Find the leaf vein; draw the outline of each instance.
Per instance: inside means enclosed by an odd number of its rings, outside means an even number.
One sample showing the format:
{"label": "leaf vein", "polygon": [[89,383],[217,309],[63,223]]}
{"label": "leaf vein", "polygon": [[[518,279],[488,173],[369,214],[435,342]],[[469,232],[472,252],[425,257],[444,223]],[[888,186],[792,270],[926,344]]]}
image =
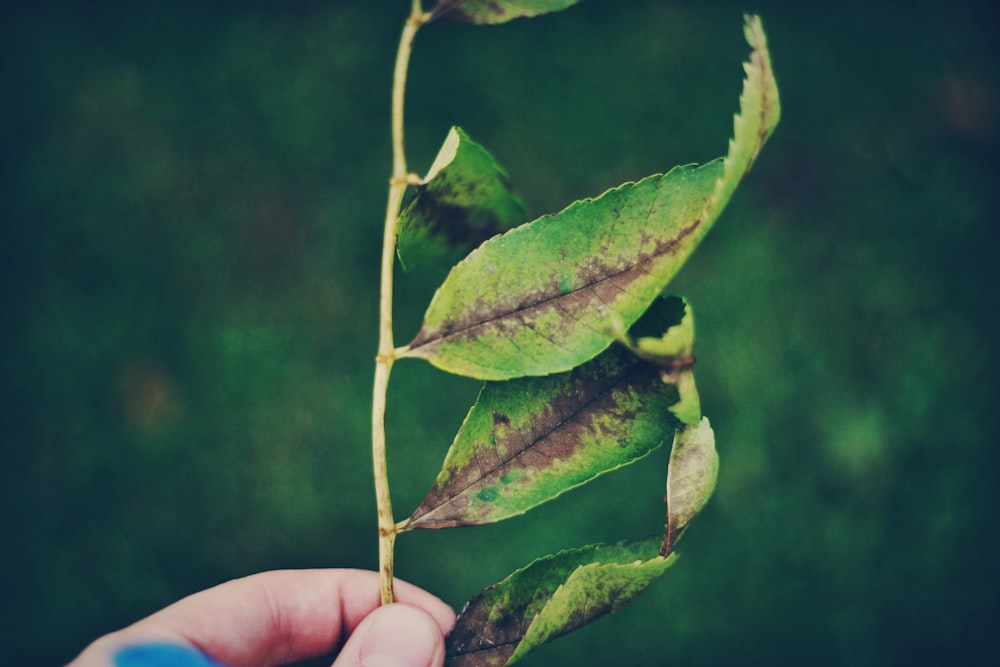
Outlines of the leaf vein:
{"label": "leaf vein", "polygon": [[[494,466],[484,466],[479,454],[482,447],[474,447],[477,466],[481,475],[469,480],[466,484],[454,489],[452,494],[442,502],[428,509],[424,514],[429,514],[455,500],[511,462],[516,461],[533,452],[537,453],[552,461],[559,458],[539,450],[537,445],[565,426],[569,421],[577,418],[592,405],[628,382],[630,373],[626,370],[608,384],[602,385],[587,401],[580,403],[565,417],[560,414],[559,420],[555,425],[540,433],[529,442],[525,438],[526,429],[520,428],[515,429],[521,442],[521,448],[514,451],[512,455],[505,459],[499,455],[499,443],[493,442],[492,447],[496,452],[499,463]],[[493,434],[496,442],[497,429],[494,427]],[[583,441],[577,437],[577,442]]]}

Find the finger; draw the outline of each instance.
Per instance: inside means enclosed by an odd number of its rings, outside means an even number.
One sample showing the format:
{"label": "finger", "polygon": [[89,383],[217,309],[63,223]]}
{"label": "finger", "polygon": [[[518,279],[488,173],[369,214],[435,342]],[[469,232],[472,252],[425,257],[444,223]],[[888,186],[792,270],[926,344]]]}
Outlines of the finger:
{"label": "finger", "polygon": [[[286,664],[330,653],[379,605],[379,583],[377,573],[362,570],[323,569],[267,572],[228,582],[188,597],[125,629],[101,639],[85,651],[72,667],[108,666],[115,649],[126,645],[153,642],[173,642],[195,646],[211,658],[231,667],[267,667]],[[395,588],[398,601],[424,610],[445,634],[450,630],[455,618],[453,610],[438,598],[410,584],[396,580]]]}
{"label": "finger", "polygon": [[403,604],[394,604],[377,609],[370,614],[349,637],[332,667],[443,667],[445,650],[443,631],[435,620],[423,610]]}

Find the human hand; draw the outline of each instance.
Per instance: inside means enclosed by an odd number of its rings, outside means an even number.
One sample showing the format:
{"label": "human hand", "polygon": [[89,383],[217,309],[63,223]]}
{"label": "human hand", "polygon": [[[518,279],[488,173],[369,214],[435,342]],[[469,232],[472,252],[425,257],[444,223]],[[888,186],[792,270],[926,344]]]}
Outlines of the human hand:
{"label": "human hand", "polygon": [[67,667],[274,667],[329,654],[342,645],[332,667],[442,667],[444,660],[444,638],[455,622],[455,612],[436,596],[405,582],[395,581],[396,604],[379,607],[379,580],[376,572],[345,569],[271,571],[231,581],[189,596],[124,629],[99,638]]}

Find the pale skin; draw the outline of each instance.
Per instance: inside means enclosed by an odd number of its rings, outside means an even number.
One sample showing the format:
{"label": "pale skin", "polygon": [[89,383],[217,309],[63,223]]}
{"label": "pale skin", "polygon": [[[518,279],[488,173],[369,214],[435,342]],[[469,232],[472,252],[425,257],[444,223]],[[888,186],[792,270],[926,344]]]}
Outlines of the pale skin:
{"label": "pale skin", "polygon": [[444,662],[444,638],[455,623],[455,612],[444,602],[420,588],[398,580],[394,581],[395,604],[380,607],[379,575],[374,572],[346,569],[271,571],[228,582],[183,599],[130,626],[95,640],[68,667],[111,667],[121,648],[144,644],[173,644],[196,649],[226,667],[273,667],[330,654],[340,649],[332,667],[441,667]]}

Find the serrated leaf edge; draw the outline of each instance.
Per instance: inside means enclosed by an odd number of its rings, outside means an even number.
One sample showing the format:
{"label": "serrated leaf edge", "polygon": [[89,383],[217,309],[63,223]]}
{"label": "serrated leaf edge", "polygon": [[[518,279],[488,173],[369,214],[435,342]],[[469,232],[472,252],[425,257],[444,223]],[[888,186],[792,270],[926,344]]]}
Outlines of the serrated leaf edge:
{"label": "serrated leaf edge", "polygon": [[[759,16],[746,14],[744,18],[744,36],[752,51],[743,65],[745,76],[739,102],[740,108],[733,120],[733,134],[728,143],[728,151],[724,161],[723,173],[717,181],[714,192],[706,206],[702,218],[713,218],[721,203],[727,202],[754,163],[758,154],[775,129],[780,119],[780,100],[773,72],[765,34]],[[743,152],[747,153],[744,160],[738,159]]]}

